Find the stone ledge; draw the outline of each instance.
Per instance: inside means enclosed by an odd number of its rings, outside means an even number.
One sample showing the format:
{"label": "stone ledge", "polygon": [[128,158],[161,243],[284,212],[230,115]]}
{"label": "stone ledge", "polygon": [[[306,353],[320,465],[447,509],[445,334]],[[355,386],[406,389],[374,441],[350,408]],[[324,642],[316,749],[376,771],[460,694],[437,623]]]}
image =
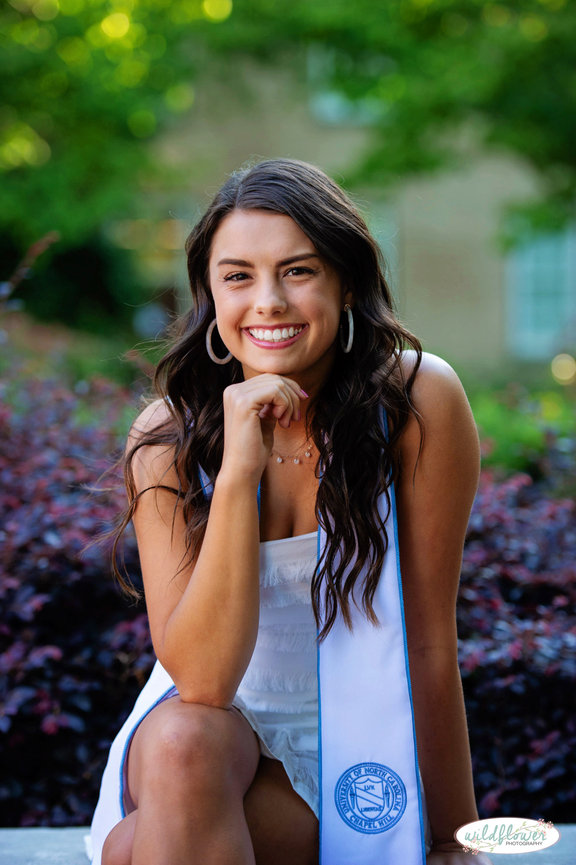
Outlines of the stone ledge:
{"label": "stone ledge", "polygon": [[[84,836],[90,831],[85,826],[71,828],[32,828],[0,829],[0,865],[89,865],[84,848]],[[494,865],[573,865],[576,861],[576,825],[565,825],[557,825],[560,835],[560,841],[551,848],[533,853],[497,855],[491,854]]]}
{"label": "stone ledge", "polygon": [[84,836],[89,834],[89,827],[41,828],[20,828],[0,829],[0,865],[89,865],[84,845]]}

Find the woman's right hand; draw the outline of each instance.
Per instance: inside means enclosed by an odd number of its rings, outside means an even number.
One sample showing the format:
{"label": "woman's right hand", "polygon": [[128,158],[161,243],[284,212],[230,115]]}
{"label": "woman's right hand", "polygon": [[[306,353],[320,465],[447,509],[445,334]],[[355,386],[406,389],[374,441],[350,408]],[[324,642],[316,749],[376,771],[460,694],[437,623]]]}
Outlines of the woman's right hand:
{"label": "woman's right hand", "polygon": [[262,374],[226,388],[223,394],[224,418],[224,451],[221,472],[228,475],[241,476],[243,480],[251,480],[258,485],[273,447],[275,423],[285,428],[289,427],[291,422],[301,420],[301,401],[308,396],[293,379],[274,374]]}

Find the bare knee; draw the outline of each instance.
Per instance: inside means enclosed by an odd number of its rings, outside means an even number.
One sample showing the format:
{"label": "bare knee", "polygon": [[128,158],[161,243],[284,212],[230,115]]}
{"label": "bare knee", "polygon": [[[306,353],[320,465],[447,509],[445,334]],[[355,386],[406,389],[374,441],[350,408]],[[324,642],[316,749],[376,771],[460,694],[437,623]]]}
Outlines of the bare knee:
{"label": "bare knee", "polygon": [[143,789],[143,784],[155,787],[164,786],[175,793],[184,789],[189,795],[197,788],[206,795],[209,791],[229,786],[238,788],[243,794],[252,780],[257,765],[258,751],[255,738],[243,718],[234,712],[218,708],[172,700],[157,707],[142,724],[131,747],[128,766],[130,791]]}
{"label": "bare knee", "polygon": [[166,767],[167,772],[180,771],[188,773],[200,774],[213,768],[221,762],[226,762],[225,757],[227,750],[227,714],[226,710],[194,704],[174,703],[170,710],[155,718],[154,729],[149,732],[146,754],[147,762]]}

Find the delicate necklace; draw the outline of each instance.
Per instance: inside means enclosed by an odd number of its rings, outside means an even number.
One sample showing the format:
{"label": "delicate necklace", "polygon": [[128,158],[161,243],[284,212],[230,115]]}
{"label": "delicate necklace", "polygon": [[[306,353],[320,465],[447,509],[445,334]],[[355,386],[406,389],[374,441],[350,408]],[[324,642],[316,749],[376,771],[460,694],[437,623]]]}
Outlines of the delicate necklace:
{"label": "delicate necklace", "polygon": [[313,446],[308,439],[303,446],[293,453],[289,455],[280,454],[277,450],[272,449],[270,456],[275,458],[275,461],[280,464],[290,460],[294,464],[300,464],[302,461],[302,456],[306,459],[311,459]]}

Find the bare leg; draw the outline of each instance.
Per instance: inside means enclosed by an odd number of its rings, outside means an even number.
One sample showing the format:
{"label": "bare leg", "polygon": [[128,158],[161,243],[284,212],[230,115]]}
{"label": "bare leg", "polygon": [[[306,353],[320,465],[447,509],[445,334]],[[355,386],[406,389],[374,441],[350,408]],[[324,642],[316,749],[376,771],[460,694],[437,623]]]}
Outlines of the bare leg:
{"label": "bare leg", "polygon": [[262,757],[256,776],[244,800],[244,807],[255,853],[256,865],[317,865],[319,859],[318,820],[305,801],[295,792],[281,762]]}
{"label": "bare leg", "polygon": [[[239,840],[233,840],[234,854],[241,852],[252,859],[217,858],[223,853],[216,852],[213,861],[221,865],[225,863],[247,862],[259,865],[315,865],[318,861],[318,821],[306,803],[293,789],[281,763],[262,757],[258,763],[258,750],[255,737],[248,725],[236,712],[232,715],[247,727],[247,751],[251,754],[256,747],[255,763],[258,767],[254,779],[245,796],[243,809],[251,840],[249,849],[244,849],[241,842],[246,840],[245,824],[240,827]],[[164,736],[168,736],[171,720],[160,715],[158,706],[148,718],[158,712],[154,728],[140,736],[140,729],[131,746],[128,770],[129,790],[134,803],[139,806],[113,829],[106,840],[102,856],[102,865],[137,865],[150,861],[156,863],[186,861],[187,865],[197,862],[208,862],[194,830],[194,839],[187,842],[184,860],[172,859],[172,813],[160,818],[153,805],[158,793],[161,799],[163,788],[151,783],[151,778],[138,782],[137,773],[146,773],[143,763],[136,750],[143,751],[147,749],[146,742],[158,727],[163,727]],[[161,847],[159,858],[139,859],[135,843],[139,826],[145,844],[149,830],[160,835],[156,843]],[[178,817],[177,823],[187,823],[188,810],[194,811],[198,806],[188,793],[185,799],[178,800],[172,805]],[[236,817],[225,825],[230,818],[217,807],[216,834],[221,830],[225,836],[233,836]],[[141,810],[142,794],[138,792],[143,785],[151,790],[151,807]],[[201,836],[214,831],[207,823],[200,831]],[[171,787],[172,775],[169,769],[167,783]],[[212,712],[209,707],[191,707]],[[185,708],[190,705],[170,700]]]}
{"label": "bare leg", "polygon": [[132,861],[132,850],[138,812],[133,811],[113,828],[106,838],[103,846],[101,860],[103,865],[131,865]]}
{"label": "bare leg", "polygon": [[[252,781],[258,765],[259,751],[256,737],[245,719],[237,711],[184,703],[175,697],[161,704],[146,717],[138,729],[131,744],[128,768],[128,786],[136,811],[128,816],[107,838],[103,853],[103,865],[119,865],[130,862],[134,865],[190,865],[254,865],[254,853],[244,814],[243,798]],[[131,849],[131,859],[126,860],[126,853]]]}
{"label": "bare leg", "polygon": [[[318,821],[306,803],[293,789],[281,763],[262,757],[254,780],[244,800],[245,813],[254,849],[256,865],[317,865],[319,856],[318,845]],[[112,830],[105,843],[103,858],[104,865],[131,865],[133,840],[138,812],[134,811]]]}

